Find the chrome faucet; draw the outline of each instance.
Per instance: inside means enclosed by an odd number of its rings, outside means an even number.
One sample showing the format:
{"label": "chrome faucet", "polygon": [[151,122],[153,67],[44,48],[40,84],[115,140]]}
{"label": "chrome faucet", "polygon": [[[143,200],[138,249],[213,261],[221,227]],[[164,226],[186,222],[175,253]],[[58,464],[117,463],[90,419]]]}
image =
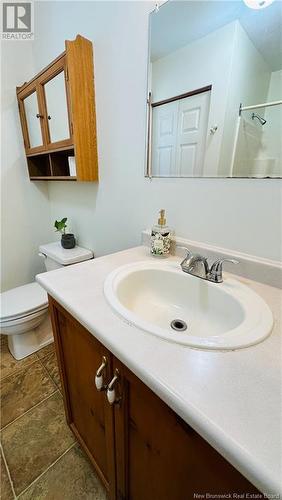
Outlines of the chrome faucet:
{"label": "chrome faucet", "polygon": [[226,258],[217,260],[209,267],[207,258],[198,254],[194,254],[185,247],[178,247],[185,249],[187,253],[185,257],[180,264],[182,271],[205,280],[215,283],[222,283],[223,281],[222,273],[223,263],[227,261],[238,265],[239,261],[232,259]]}
{"label": "chrome faucet", "polygon": [[180,265],[182,269],[182,271],[202,278],[206,279],[207,276],[209,272],[209,268],[207,258],[204,257],[199,254],[194,254],[187,249],[184,250],[187,250],[187,254],[185,258],[183,260]]}

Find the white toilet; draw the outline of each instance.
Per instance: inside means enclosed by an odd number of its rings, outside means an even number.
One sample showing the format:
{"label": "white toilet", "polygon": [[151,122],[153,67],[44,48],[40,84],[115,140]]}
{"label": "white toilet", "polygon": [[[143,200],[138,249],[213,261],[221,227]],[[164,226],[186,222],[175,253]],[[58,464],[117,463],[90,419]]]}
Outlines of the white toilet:
{"label": "white toilet", "polygon": [[[42,289],[38,283],[34,282],[1,293],[0,329],[1,333],[8,336],[8,346],[11,353],[15,359],[19,360],[37,351],[53,341],[53,337],[48,312],[48,304],[47,293]],[[45,260],[45,266],[47,271],[74,264],[93,258],[93,251],[76,246],[74,249],[63,249],[59,241],[52,243],[40,246],[40,254]]]}

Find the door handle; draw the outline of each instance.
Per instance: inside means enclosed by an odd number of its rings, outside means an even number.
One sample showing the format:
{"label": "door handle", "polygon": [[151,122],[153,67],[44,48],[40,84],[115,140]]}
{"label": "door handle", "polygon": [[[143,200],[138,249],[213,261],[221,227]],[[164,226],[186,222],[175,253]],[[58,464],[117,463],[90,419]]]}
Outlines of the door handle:
{"label": "door handle", "polygon": [[211,127],[210,130],[210,134],[213,135],[215,134],[218,129],[218,127],[219,126],[215,125]]}
{"label": "door handle", "polygon": [[121,397],[119,393],[116,389],[117,386],[120,379],[120,375],[118,369],[115,369],[114,376],[110,383],[109,384],[107,390],[107,398],[110,405],[116,404],[120,403],[121,399]]}
{"label": "door handle", "polygon": [[95,377],[95,385],[97,390],[99,391],[103,391],[107,389],[107,385],[104,382],[104,378],[103,373],[107,366],[107,360],[105,356],[102,357],[102,362],[98,369],[97,369]]}

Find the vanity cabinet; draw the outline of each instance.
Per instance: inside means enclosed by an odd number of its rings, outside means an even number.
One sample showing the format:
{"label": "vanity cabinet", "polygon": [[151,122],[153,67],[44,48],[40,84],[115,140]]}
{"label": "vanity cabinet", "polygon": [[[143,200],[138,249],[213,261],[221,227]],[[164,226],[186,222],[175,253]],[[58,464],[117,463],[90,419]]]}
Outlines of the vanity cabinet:
{"label": "vanity cabinet", "polygon": [[[68,423],[88,455],[109,493],[109,498],[121,500],[186,500],[194,498],[194,493],[258,493],[257,489],[251,484],[123,364],[107,350],[83,327],[53,299],[49,297],[49,301],[57,354],[63,387],[66,414]],[[95,386],[95,374],[106,358],[107,364],[103,371],[103,382],[109,390],[98,391]],[[108,399],[115,403],[110,405]]]}
{"label": "vanity cabinet", "polygon": [[[98,169],[94,86],[93,52],[92,43],[79,34],[74,41],[66,41],[66,50],[31,80],[17,89],[17,96],[21,123],[30,180],[68,180],[91,181],[98,180]],[[75,160],[75,169],[71,167]]]}
{"label": "vanity cabinet", "polygon": [[104,371],[104,378],[109,381],[111,374],[111,354],[71,316],[52,300],[50,304],[52,322],[58,362],[63,389],[64,401],[67,423],[86,452],[107,490],[112,492],[111,498],[115,498],[115,483],[114,444],[114,421],[113,408],[108,403],[103,391],[97,391],[95,385],[95,373],[104,356],[108,363]]}

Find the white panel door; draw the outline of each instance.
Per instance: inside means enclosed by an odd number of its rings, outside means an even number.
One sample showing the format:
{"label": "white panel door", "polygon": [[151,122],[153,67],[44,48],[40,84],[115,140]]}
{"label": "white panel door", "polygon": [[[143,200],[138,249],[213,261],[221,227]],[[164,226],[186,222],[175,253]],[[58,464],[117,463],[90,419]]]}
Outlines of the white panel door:
{"label": "white panel door", "polygon": [[210,92],[204,92],[204,93],[196,95],[179,100],[177,137],[176,152],[176,175],[182,177],[198,176],[202,174],[204,163],[207,131],[210,102]]}
{"label": "white panel door", "polygon": [[154,176],[169,177],[175,175],[176,165],[175,166],[176,158],[176,148],[178,113],[178,101],[177,101],[161,105],[153,108],[152,139],[152,171]]}
{"label": "white panel door", "polygon": [[201,176],[203,171],[206,148],[206,141],[210,102],[210,91],[181,99],[165,104],[157,106],[153,108],[152,130],[152,175],[164,177],[186,177]]}

